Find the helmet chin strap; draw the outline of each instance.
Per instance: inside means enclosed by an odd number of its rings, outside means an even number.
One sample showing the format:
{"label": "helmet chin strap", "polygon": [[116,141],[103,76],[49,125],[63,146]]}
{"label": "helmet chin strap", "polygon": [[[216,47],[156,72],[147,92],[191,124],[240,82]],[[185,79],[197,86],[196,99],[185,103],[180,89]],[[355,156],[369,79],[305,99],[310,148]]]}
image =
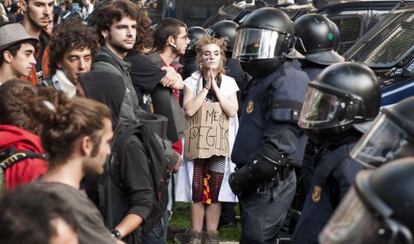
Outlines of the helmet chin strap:
{"label": "helmet chin strap", "polygon": [[241,60],[241,65],[244,71],[251,75],[253,77],[263,77],[270,74],[275,71],[278,67],[282,65],[284,61],[284,58],[271,58],[273,59],[269,59],[245,60],[246,61]]}

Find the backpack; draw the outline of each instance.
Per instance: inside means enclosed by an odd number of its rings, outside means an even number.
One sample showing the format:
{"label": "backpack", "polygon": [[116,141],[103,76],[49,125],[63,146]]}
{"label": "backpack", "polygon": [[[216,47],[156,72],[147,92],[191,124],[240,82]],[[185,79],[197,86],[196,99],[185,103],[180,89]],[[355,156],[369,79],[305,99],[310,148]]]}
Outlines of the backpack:
{"label": "backpack", "polygon": [[109,228],[113,228],[117,223],[113,223],[114,215],[111,206],[103,206],[111,201],[106,200],[112,198],[111,194],[116,195],[107,187],[113,185],[122,190],[123,186],[120,184],[117,168],[120,163],[120,155],[124,155],[125,143],[130,136],[134,135],[140,139],[147,155],[149,168],[152,180],[152,184],[155,192],[155,201],[149,214],[142,226],[142,233],[150,233],[157,223],[158,224],[168,205],[168,183],[170,175],[167,170],[167,162],[164,154],[164,150],[152,131],[147,126],[142,123],[130,120],[121,120],[115,130],[115,136],[113,141],[111,153],[105,165],[105,173],[98,181],[99,208],[105,217],[105,222]]}
{"label": "backpack", "polygon": [[0,151],[0,195],[2,195],[6,190],[6,185],[5,170],[9,167],[23,160],[30,158],[36,158],[46,160],[46,155],[44,154],[35,153],[35,152],[27,150],[16,150],[14,146],[10,146]]}

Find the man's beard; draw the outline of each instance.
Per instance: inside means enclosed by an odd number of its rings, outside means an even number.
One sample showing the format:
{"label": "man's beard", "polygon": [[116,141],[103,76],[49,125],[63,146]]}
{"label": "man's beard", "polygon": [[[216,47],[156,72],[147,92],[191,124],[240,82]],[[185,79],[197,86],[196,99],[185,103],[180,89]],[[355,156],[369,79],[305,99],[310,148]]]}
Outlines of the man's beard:
{"label": "man's beard", "polygon": [[129,49],[124,47],[123,46],[116,43],[110,42],[112,40],[112,36],[109,32],[108,38],[108,42],[111,46],[116,52],[125,54],[131,50],[134,48],[132,48]]}
{"label": "man's beard", "polygon": [[41,30],[47,27],[47,24],[46,24],[43,26],[39,25],[31,16],[31,11],[29,7],[27,9],[27,17],[32,26],[34,26],[36,29]]}

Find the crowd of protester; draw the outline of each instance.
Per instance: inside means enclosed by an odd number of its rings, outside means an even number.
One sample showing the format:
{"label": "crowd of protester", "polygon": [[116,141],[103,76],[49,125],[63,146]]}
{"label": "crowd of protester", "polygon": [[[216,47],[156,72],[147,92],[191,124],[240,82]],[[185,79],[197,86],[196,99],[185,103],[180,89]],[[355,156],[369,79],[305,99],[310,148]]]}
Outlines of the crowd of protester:
{"label": "crowd of protester", "polygon": [[[59,226],[53,224],[56,219],[67,224],[64,234],[72,234],[79,243],[112,243],[122,240],[128,243],[166,243],[169,212],[166,205],[172,201],[166,191],[172,175],[178,171],[183,159],[182,139],[186,125],[184,111],[181,107],[184,84],[180,71],[182,66],[178,61],[186,52],[189,42],[186,24],[177,19],[170,18],[162,20],[154,30],[141,2],[117,1],[94,2],[90,1],[65,1],[57,5],[53,0],[31,0],[1,3],[0,53],[1,114],[1,149],[6,159],[12,155],[26,154],[4,167],[4,192],[9,192],[23,185],[30,185],[21,192],[41,193],[38,197],[47,203],[57,198],[64,201],[71,210],[66,216],[59,212],[50,217],[46,212],[43,221],[51,221],[42,238],[48,238],[51,244],[61,235]],[[213,225],[209,227],[214,243],[218,241],[217,228],[220,212],[219,204],[214,211]],[[0,221],[2,226],[20,222],[32,216],[23,216],[14,220],[5,214]],[[16,191],[16,195],[4,198],[5,212],[11,199],[16,199],[23,205],[31,203],[23,201]],[[219,173],[219,181],[215,182],[214,192],[218,193],[224,173]],[[9,237],[10,243],[19,239],[20,232],[11,230],[14,234]],[[202,186],[203,176],[199,175],[197,185]],[[233,106],[231,116],[235,115],[238,108]],[[41,195],[46,193],[52,196],[51,200]],[[210,84],[212,90],[218,88],[217,84]],[[203,192],[197,188],[198,200]],[[213,205],[217,205],[216,195]],[[107,182],[108,177],[113,184]]]}
{"label": "crowd of protester", "polygon": [[[184,243],[219,244],[219,226],[236,226],[235,205],[240,202],[242,233],[240,243],[276,243],[281,231],[293,234],[293,243],[316,243],[320,233],[359,171],[364,168],[347,154],[363,134],[355,128],[360,124],[374,119],[379,110],[380,86],[375,74],[364,65],[348,63],[334,50],[339,33],[334,23],[320,15],[305,15],[293,23],[281,10],[266,8],[253,12],[240,26],[231,21],[220,21],[206,30],[200,27],[188,27],[183,21],[173,18],[164,18],[154,27],[144,7],[148,1],[110,0],[65,0],[58,3],[53,0],[5,0],[0,2],[0,175],[0,242],[9,244],[26,243],[129,243],[166,243],[171,210],[174,200],[191,202],[191,230],[178,240]],[[227,155],[187,158],[184,154],[187,119],[196,115],[207,103],[217,103],[228,121]],[[305,25],[310,22],[328,26],[330,39],[324,48],[311,43],[316,39]],[[296,229],[283,230],[283,226],[295,221],[288,208],[304,209]],[[361,99],[355,102],[332,103],[322,101],[334,98],[341,101],[354,95]],[[368,99],[357,90],[362,83],[370,90]],[[337,163],[326,168],[323,161],[330,157],[337,158]],[[323,119],[335,121],[318,127],[322,116],[334,116]],[[295,31],[301,45],[293,46]],[[354,107],[367,101],[363,109]],[[250,41],[258,36],[260,43]],[[324,142],[335,139],[329,146]]]}

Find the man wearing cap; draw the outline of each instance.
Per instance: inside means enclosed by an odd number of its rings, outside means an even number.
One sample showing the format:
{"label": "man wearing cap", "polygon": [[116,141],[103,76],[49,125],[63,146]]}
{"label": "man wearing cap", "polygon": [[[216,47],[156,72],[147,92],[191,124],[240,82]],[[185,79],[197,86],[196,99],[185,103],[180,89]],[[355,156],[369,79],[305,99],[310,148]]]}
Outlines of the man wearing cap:
{"label": "man wearing cap", "polygon": [[28,35],[22,25],[18,24],[8,24],[0,27],[0,85],[6,81],[15,78],[21,78],[29,76],[30,73],[36,62],[34,55],[38,44],[38,39]]}
{"label": "man wearing cap", "polygon": [[49,78],[48,61],[48,52],[46,49],[49,40],[49,36],[46,31],[45,31],[49,23],[49,20],[53,18],[54,0],[24,0],[22,6],[24,13],[23,20],[21,23],[28,34],[33,37],[39,39],[39,49],[36,55],[36,60],[37,64],[33,67],[31,72],[28,78],[33,84],[38,84],[45,78]]}

